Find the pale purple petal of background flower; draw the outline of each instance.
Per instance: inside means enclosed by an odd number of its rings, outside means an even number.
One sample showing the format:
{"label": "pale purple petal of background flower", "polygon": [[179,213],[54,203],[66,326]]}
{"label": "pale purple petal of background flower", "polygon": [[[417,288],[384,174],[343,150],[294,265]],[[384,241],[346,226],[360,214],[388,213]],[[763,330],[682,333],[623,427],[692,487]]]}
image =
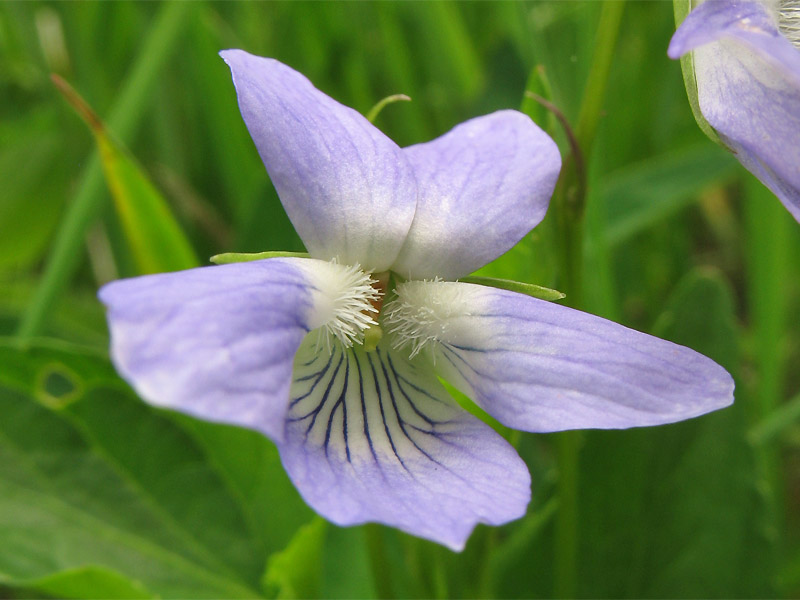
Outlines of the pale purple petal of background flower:
{"label": "pale purple petal of background flower", "polygon": [[353,109],[340,104],[315,88],[302,74],[275,60],[254,56],[240,50],[227,50],[220,53],[231,69],[242,115],[286,211],[309,252],[314,258],[328,259],[337,258],[344,264],[359,264],[366,268],[381,271],[389,268],[399,252],[412,221],[416,202],[416,186],[411,169],[398,146]]}
{"label": "pale purple petal of background flower", "polygon": [[435,140],[406,148],[404,152],[414,169],[419,189],[417,209],[408,237],[393,268],[402,276],[415,279],[439,277],[454,279],[471,273],[507,251],[542,220],[546,212],[561,166],[559,151],[552,139],[522,113],[506,110],[467,121]]}
{"label": "pale purple petal of background flower", "polygon": [[448,327],[461,333],[437,348],[435,365],[439,374],[460,389],[503,424],[522,430],[544,432],[581,428],[623,428],[664,424],[690,418],[730,405],[733,401],[733,380],[722,367],[691,349],[632,330],[607,320],[563,306],[507,291],[460,283],[452,283],[463,288],[459,292],[475,309],[459,317],[453,316]]}
{"label": "pale purple petal of background flower", "polygon": [[459,407],[446,392],[426,364],[418,366],[383,345],[369,354],[359,347],[347,350],[337,345],[332,352],[316,353],[313,343],[305,344],[298,356],[285,438],[279,447],[284,466],[303,497],[319,514],[342,526],[377,521],[460,550],[476,523],[500,524],[523,516],[530,498],[530,477],[525,465],[511,446],[489,427]]}
{"label": "pale purple petal of background flower", "polygon": [[800,51],[781,35],[764,5],[758,2],[707,1],[691,12],[673,36],[668,52],[673,59],[693,50],[699,104],[704,117],[737,156],[742,164],[774,192],[796,219],[800,221],[800,96]]}
{"label": "pale purple petal of background flower", "polygon": [[302,259],[272,259],[263,261],[209,267],[122,280],[108,284],[100,290],[100,298],[109,308],[108,319],[112,337],[111,355],[117,369],[136,389],[143,398],[156,405],[181,411],[203,419],[243,426],[260,431],[275,440],[281,440],[289,392],[294,355],[308,330],[307,316],[311,307],[311,285],[297,266]]}

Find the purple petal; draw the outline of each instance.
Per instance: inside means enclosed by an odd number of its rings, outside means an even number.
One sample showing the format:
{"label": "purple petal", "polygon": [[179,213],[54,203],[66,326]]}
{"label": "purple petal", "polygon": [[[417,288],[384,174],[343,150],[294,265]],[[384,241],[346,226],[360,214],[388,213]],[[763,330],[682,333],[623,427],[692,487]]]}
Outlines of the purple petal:
{"label": "purple petal", "polygon": [[416,200],[416,186],[412,172],[399,147],[357,112],[340,104],[315,88],[304,76],[278,61],[254,56],[240,50],[227,50],[220,53],[231,69],[242,115],[290,219],[312,256],[323,259],[337,258],[345,264],[356,264],[379,271],[388,269],[397,255],[413,219]]}
{"label": "purple petal", "polygon": [[311,341],[299,351],[284,441],[279,446],[284,466],[306,501],[321,515],[342,526],[378,521],[460,550],[476,523],[500,524],[522,516],[530,499],[530,477],[524,464],[512,448],[490,428],[458,407],[438,382],[432,371],[416,366],[382,346],[369,354],[360,347],[344,350],[337,344],[331,352],[320,352]]}
{"label": "purple petal", "polygon": [[304,263],[320,262],[301,259],[271,259],[263,261],[208,267],[117,281],[102,288],[99,295],[109,309],[108,316],[112,339],[112,358],[118,370],[146,401],[205,419],[253,428],[278,441],[282,435],[294,356],[310,325],[314,294]]}
{"label": "purple petal", "polygon": [[440,138],[404,149],[407,158],[414,168],[420,192],[416,213],[406,242],[392,269],[405,277],[417,279],[437,276],[452,279],[469,274],[510,249],[544,217],[560,170],[561,160],[556,144],[524,114],[515,111],[505,110],[467,121]]}
{"label": "purple petal", "polygon": [[778,31],[774,20],[762,2],[709,1],[694,9],[680,26],[670,44],[669,54],[673,59],[693,49],[699,104],[704,117],[737,156],[742,164],[776,194],[796,219],[800,221],[800,136],[800,51]]}
{"label": "purple petal", "polygon": [[425,298],[427,320],[416,334],[437,340],[428,342],[434,353],[436,372],[460,389],[503,424],[518,429],[543,432],[580,428],[623,428],[669,423],[693,417],[732,404],[733,381],[726,371],[711,360],[687,348],[636,331],[580,311],[508,291],[455,282],[411,282],[398,287],[398,301],[407,304],[392,306],[394,322],[399,322],[402,314],[411,315],[420,298]]}

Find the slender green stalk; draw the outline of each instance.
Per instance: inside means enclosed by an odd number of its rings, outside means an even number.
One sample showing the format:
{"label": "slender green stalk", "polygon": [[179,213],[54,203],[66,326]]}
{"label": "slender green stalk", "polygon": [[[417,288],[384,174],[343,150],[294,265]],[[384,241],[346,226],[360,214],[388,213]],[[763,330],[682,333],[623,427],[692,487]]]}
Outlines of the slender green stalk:
{"label": "slender green stalk", "polygon": [[785,367],[783,338],[787,329],[787,284],[790,280],[792,263],[789,231],[794,225],[790,217],[771,192],[754,178],[748,176],[746,188],[745,218],[747,241],[748,297],[757,351],[755,358],[758,371],[758,406],[752,420],[757,421],[766,417],[775,409],[781,400]]}
{"label": "slender green stalk", "polygon": [[368,524],[364,527],[369,558],[375,589],[379,598],[386,599],[394,598],[394,596],[390,573],[390,565],[386,551],[385,544],[380,526],[375,524]]}
{"label": "slender green stalk", "polygon": [[752,443],[758,446],[762,446],[773,443],[788,431],[796,427],[800,422],[800,393],[790,400],[783,403],[749,431],[748,438]]}
{"label": "slender green stalk", "polygon": [[603,4],[599,22],[590,71],[584,91],[576,129],[576,135],[580,144],[587,156],[593,143],[603,104],[610,71],[625,5],[624,0],[606,0]]}
{"label": "slender green stalk", "polygon": [[[49,310],[79,265],[83,255],[82,247],[86,233],[103,208],[105,199],[103,175],[98,153],[95,151],[81,178],[76,197],[66,213],[53,245],[40,283],[27,310],[22,317],[17,334],[20,341],[24,343],[40,332],[45,322]],[[191,2],[168,2],[161,6],[149,35],[143,43],[142,51],[120,94],[118,102],[108,118],[109,129],[122,139],[130,138],[139,122],[150,99],[161,69],[174,48],[179,37],[189,19],[188,12],[194,9]]]}
{"label": "slender green stalk", "polygon": [[[567,294],[566,303],[578,309],[582,302],[583,246],[583,228],[586,199],[586,171],[600,116],[624,7],[622,0],[607,0],[602,6],[591,66],[574,134],[578,147],[565,160],[555,197],[557,224],[560,244],[559,261],[562,290]],[[579,539],[578,508],[579,464],[581,432],[566,432],[558,435],[556,444],[558,455],[559,477],[558,486],[559,508],[556,517],[556,534],[554,554],[554,596],[560,598],[576,597],[577,589],[577,566]]]}
{"label": "slender green stalk", "polygon": [[[753,426],[772,420],[781,406],[786,369],[785,336],[788,321],[787,288],[792,267],[791,248],[789,232],[795,225],[788,213],[769,190],[754,178],[748,176],[745,188],[746,193],[744,217],[745,221],[747,270],[747,290],[755,353],[754,359],[757,375],[754,393],[755,400],[748,415]],[[783,501],[785,495],[782,466],[777,444],[763,444],[757,447],[759,460],[769,491],[775,531],[785,532],[785,507]]]}
{"label": "slender green stalk", "polygon": [[578,543],[579,536],[578,523],[579,452],[581,439],[580,432],[571,431],[558,434],[556,440],[559,470],[557,489],[559,499],[555,522],[556,532],[554,563],[554,598],[572,598],[576,596]]}

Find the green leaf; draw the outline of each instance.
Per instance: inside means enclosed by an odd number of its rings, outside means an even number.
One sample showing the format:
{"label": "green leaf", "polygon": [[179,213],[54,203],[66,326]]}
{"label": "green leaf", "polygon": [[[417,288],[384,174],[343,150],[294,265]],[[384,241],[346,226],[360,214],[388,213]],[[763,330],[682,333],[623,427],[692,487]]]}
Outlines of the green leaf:
{"label": "green leaf", "polygon": [[209,462],[225,481],[226,486],[238,501],[251,536],[258,541],[268,555],[281,550],[289,543],[298,528],[311,520],[314,514],[302,499],[283,468],[276,446],[261,434],[255,431],[197,420],[178,413],[172,416],[205,452]]}
{"label": "green leaf", "polygon": [[600,204],[607,207],[605,234],[608,245],[616,245],[654,225],[694,201],[703,188],[731,177],[737,169],[737,163],[731,155],[719,152],[706,144],[674,151],[638,162],[610,174],[602,182],[600,192],[603,198]]}
{"label": "green leaf", "polygon": [[[622,431],[587,432],[582,453],[580,504],[582,593],[602,597],[771,597],[771,542],[764,522],[765,500],[759,488],[759,472],[756,452],[747,440],[746,405],[740,399],[731,407],[689,421],[665,426]],[[658,335],[698,350],[733,372],[738,361],[732,292],[722,277],[713,271],[692,271],[683,280],[667,303],[667,308],[655,328]]]}
{"label": "green leaf", "polygon": [[127,578],[115,571],[103,567],[89,566],[59,572],[39,579],[21,583],[20,587],[33,590],[56,597],[73,598],[96,598],[119,599],[157,598],[154,594],[137,582]]}
{"label": "green leaf", "polygon": [[327,526],[327,522],[316,516],[311,522],[299,529],[287,547],[282,551],[270,556],[264,579],[267,589],[275,590],[278,599],[310,598],[320,596],[320,586],[323,561],[322,554]]}
{"label": "green leaf", "polygon": [[53,75],[53,81],[67,100],[90,127],[96,141],[107,182],[109,187],[128,242],[140,273],[154,273],[186,269],[198,266],[198,261],[191,246],[171,212],[167,203],[123,145],[114,139],[104,124],[78,93],[61,78]]}
{"label": "green leaf", "polygon": [[372,598],[377,597],[373,579],[370,571],[371,565],[366,542],[365,527],[328,527],[323,554],[322,577],[322,597],[331,599]]}
{"label": "green leaf", "polygon": [[58,224],[63,198],[60,191],[66,180],[63,162],[64,145],[56,133],[59,125],[54,113],[48,110],[32,114],[29,119],[21,123],[13,122],[0,123],[0,178],[4,182],[2,197],[0,201],[0,272],[23,267],[40,258],[47,248],[53,231]]}
{"label": "green leaf", "polygon": [[227,264],[252,261],[273,258],[289,257],[308,258],[310,254],[303,252],[266,251],[257,253],[225,253],[212,256],[209,260],[215,264]]}
{"label": "green leaf", "polygon": [[[112,365],[95,353],[62,344],[38,342],[24,352],[3,341],[0,346],[0,453],[0,580],[5,584],[36,588],[58,596],[84,597],[90,578],[99,578],[108,591],[138,591],[165,597],[260,597],[259,586],[266,553],[259,539],[250,533],[238,498],[198,444],[164,412],[154,410],[135,398],[113,373]],[[83,568],[91,569],[80,576],[72,573]],[[259,470],[262,465],[249,463],[250,470]]]}
{"label": "green leaf", "polygon": [[531,296],[537,298],[550,301],[558,300],[564,298],[565,294],[556,290],[537,285],[510,280],[490,277],[474,276],[469,276],[458,279],[462,282],[475,284],[507,290]]}

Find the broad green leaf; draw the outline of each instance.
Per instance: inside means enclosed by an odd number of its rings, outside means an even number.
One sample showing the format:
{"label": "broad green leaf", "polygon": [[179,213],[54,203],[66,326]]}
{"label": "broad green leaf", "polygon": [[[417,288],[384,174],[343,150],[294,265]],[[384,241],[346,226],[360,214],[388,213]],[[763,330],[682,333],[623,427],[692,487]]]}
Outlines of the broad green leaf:
{"label": "broad green leaf", "polygon": [[165,200],[127,150],[110,134],[105,125],[74,89],[62,79],[54,76],[54,81],[61,92],[90,128],[95,138],[106,178],[109,187],[128,242],[140,273],[154,273],[192,268],[200,265],[191,246],[172,214]]}
{"label": "broad green leaf", "polygon": [[35,580],[20,583],[19,587],[37,591],[54,597],[77,598],[131,599],[148,598],[158,597],[135,581],[127,578],[115,571],[103,567],[89,566],[63,571]]}
{"label": "broad green leaf", "polygon": [[194,419],[176,413],[173,417],[186,430],[203,449],[209,461],[224,480],[227,487],[239,501],[241,510],[251,536],[258,541],[268,555],[281,550],[289,543],[298,528],[313,518],[313,512],[304,502],[284,471],[277,449],[273,443],[258,432]]}
{"label": "broad green leaf", "polygon": [[[614,432],[590,432],[585,436],[580,483],[581,593],[604,597],[767,597],[773,595],[770,579],[770,543],[766,535],[765,509],[755,451],[746,438],[746,407],[740,399],[732,407],[679,424]],[[701,351],[733,372],[738,361],[732,294],[724,280],[714,272],[695,271],[686,276],[667,303],[667,308],[655,329],[658,335]]]}
{"label": "broad green leaf", "polygon": [[323,559],[322,553],[326,534],[327,524],[321,517],[315,517],[311,522],[301,527],[285,549],[270,556],[264,578],[265,586],[268,590],[274,590],[278,599],[290,599],[319,597]]}
{"label": "broad green leaf", "polygon": [[41,257],[57,224],[63,199],[59,194],[67,179],[62,159],[65,146],[55,131],[58,122],[53,111],[46,110],[30,114],[28,119],[22,122],[0,122],[0,179],[3,183],[3,190],[0,196],[0,272],[27,266]]}
{"label": "broad green leaf", "polygon": [[[164,597],[259,597],[259,581],[267,555],[260,541],[249,533],[238,499],[202,449],[169,416],[142,403],[114,376],[111,365],[96,354],[60,344],[40,343],[23,352],[5,343],[0,347],[0,449],[0,579],[7,584],[29,587],[43,581],[49,594],[82,596],[87,575],[79,577],[64,574],[86,567],[113,572],[113,576],[99,575],[113,589],[140,589]],[[259,470],[260,464],[249,464],[250,470]]]}
{"label": "broad green leaf", "polygon": [[365,541],[365,531],[363,527],[329,527],[325,539],[322,570],[323,574],[322,597],[333,599],[372,598],[376,597],[375,589],[372,575],[370,571],[370,559]]}

